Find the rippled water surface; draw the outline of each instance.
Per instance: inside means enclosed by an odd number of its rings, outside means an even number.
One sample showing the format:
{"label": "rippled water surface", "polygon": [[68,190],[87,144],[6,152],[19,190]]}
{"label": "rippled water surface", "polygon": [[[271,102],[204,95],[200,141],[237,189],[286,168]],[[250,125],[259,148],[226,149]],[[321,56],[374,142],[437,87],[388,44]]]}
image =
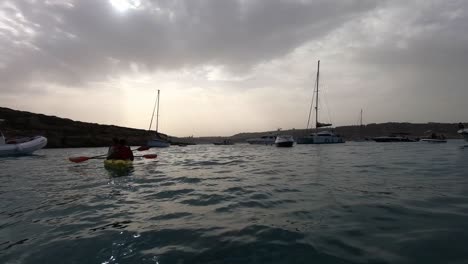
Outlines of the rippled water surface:
{"label": "rippled water surface", "polygon": [[337,145],[300,145],[287,149],[265,146],[240,145],[226,146],[202,145],[153,150],[142,153],[159,153],[157,160],[139,159],[129,172],[106,171],[101,160],[91,160],[77,164],[68,161],[67,157],[85,155],[90,156],[105,153],[104,148],[42,150],[29,157],[0,159],[0,263],[293,263],[468,263],[468,149],[460,149],[461,141],[453,141],[446,144],[436,145],[421,143],[349,143]]}

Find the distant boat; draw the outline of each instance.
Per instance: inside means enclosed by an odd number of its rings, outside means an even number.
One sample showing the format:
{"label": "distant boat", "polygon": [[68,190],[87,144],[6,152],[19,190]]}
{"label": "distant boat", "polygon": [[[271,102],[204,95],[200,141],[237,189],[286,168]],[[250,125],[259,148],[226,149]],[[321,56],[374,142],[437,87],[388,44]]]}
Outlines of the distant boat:
{"label": "distant boat", "polygon": [[156,121],[156,133],[154,137],[147,141],[147,146],[152,147],[162,148],[169,147],[170,143],[166,140],[168,139],[164,139],[161,137],[164,136],[167,138],[167,135],[162,134],[158,133],[158,126],[159,110],[159,106],[160,90],[158,90],[157,94],[157,98],[154,106],[153,111],[152,117],[150,122],[149,131],[151,131],[152,121],[153,121],[155,109],[157,108]]}
{"label": "distant boat", "polygon": [[220,142],[215,142],[212,144],[217,145],[234,145],[234,144],[230,139],[226,139]]}
{"label": "distant boat", "polygon": [[468,143],[468,129],[461,129],[457,132],[461,135],[464,136],[466,142],[467,141]]}
{"label": "distant boat", "polygon": [[247,139],[246,141],[250,144],[265,145],[271,145],[275,144],[276,136],[270,135],[266,135],[258,138]]}
{"label": "distant boat", "polygon": [[358,134],[359,132],[358,138],[353,141],[358,142],[362,142],[369,141],[369,139],[365,137],[361,136],[363,135],[363,127],[364,129],[363,120],[363,111],[361,108],[360,113],[359,131]]}
{"label": "distant boat", "polygon": [[424,138],[423,138],[419,141],[430,143],[447,143],[447,141],[444,135],[437,135],[436,133],[432,133],[431,136]]}
{"label": "distant boat", "polygon": [[[315,92],[315,127],[316,133],[313,133],[305,137],[299,137],[297,140],[297,144],[324,144],[345,143],[344,139],[340,136],[331,131],[326,131],[318,132],[318,129],[322,127],[327,127],[332,126],[332,124],[324,123],[320,123],[318,120],[318,114],[319,84],[320,59],[319,59],[317,69],[316,83]],[[310,106],[309,116],[306,129],[308,129],[310,120],[311,112],[312,108],[314,104],[314,98],[312,98],[311,107]]]}
{"label": "distant boat", "polygon": [[275,144],[278,147],[291,147],[293,146],[295,141],[294,140],[292,136],[288,135],[279,135],[276,137]]}
{"label": "distant boat", "polygon": [[432,139],[428,138],[430,139],[422,139],[419,141],[430,143],[447,143],[447,140],[443,139]]}
{"label": "distant boat", "polygon": [[376,142],[416,142],[419,140],[409,138],[407,133],[393,133],[393,134],[389,136],[384,136],[371,138]]}

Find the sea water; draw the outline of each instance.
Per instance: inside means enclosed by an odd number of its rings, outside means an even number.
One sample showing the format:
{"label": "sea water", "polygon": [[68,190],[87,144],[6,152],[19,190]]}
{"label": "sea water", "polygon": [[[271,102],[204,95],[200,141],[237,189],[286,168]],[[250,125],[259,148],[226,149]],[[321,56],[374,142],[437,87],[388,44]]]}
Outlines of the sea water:
{"label": "sea water", "polygon": [[34,156],[0,159],[0,263],[308,263],[468,263],[468,149],[458,148],[464,142],[455,140],[446,144],[410,143],[350,143],[331,145],[299,145],[289,148],[240,144],[229,146],[202,145],[156,149],[135,154],[158,153],[158,159],[137,159],[128,171],[110,171],[104,168],[102,160],[96,159],[80,163],[72,163],[66,159],[72,156],[91,156],[106,153],[105,148],[49,149],[38,151]]}

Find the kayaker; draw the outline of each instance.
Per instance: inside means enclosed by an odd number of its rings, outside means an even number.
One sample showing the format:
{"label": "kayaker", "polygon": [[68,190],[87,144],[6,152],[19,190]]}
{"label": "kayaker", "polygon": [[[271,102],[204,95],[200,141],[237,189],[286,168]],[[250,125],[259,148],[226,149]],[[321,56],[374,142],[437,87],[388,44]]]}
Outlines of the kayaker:
{"label": "kayaker", "polygon": [[115,159],[114,157],[116,156],[118,149],[120,145],[119,143],[119,139],[117,138],[113,138],[112,140],[113,142],[111,146],[110,146],[108,150],[107,159]]}
{"label": "kayaker", "polygon": [[119,142],[118,152],[117,152],[119,159],[126,160],[134,160],[134,156],[132,151],[129,146],[128,147],[125,139],[121,139]]}

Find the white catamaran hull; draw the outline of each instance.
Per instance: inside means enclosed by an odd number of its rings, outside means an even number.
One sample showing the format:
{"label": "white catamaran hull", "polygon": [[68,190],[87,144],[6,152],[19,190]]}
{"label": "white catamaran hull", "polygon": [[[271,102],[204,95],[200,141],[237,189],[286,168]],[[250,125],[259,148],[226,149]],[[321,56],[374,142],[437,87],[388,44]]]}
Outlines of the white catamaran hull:
{"label": "white catamaran hull", "polygon": [[165,148],[170,146],[170,143],[166,141],[159,139],[150,139],[152,140],[148,140],[147,145],[149,147],[161,148]]}
{"label": "white catamaran hull", "polygon": [[14,144],[4,144],[0,145],[0,156],[12,156],[29,155],[38,150],[41,149],[47,145],[47,140],[45,137],[39,136],[35,136],[37,137],[34,137],[30,140],[25,142]]}
{"label": "white catamaran hull", "polygon": [[331,132],[323,131],[325,132],[321,132],[314,134],[312,134],[306,137],[304,137],[298,138],[297,143],[300,144],[330,144],[345,143],[345,141],[342,137],[335,134]]}

